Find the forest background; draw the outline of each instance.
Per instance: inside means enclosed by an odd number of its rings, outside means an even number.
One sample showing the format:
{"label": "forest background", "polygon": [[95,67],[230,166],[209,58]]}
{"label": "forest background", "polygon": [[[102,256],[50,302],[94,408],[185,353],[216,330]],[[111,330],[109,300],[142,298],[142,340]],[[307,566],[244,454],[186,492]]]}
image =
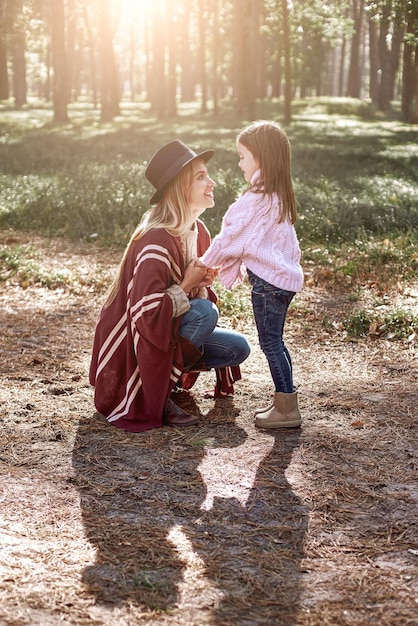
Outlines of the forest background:
{"label": "forest background", "polygon": [[328,2],[315,0],[157,0],[150,2],[142,0],[0,0],[0,100],[13,99],[16,106],[23,106],[32,95],[53,102],[55,121],[67,121],[67,104],[84,100],[99,108],[102,120],[110,120],[119,114],[121,97],[146,102],[159,118],[176,116],[178,104],[199,99],[202,113],[209,109],[216,113],[225,101],[232,102],[237,112],[251,119],[257,116],[256,102],[260,99],[284,98],[286,123],[290,121],[292,100],[296,97],[345,96],[370,100],[381,111],[390,110],[392,100],[400,100],[403,121],[417,122],[418,8],[416,0],[335,0]]}
{"label": "forest background", "polygon": [[[43,1],[0,0],[0,426],[1,515],[0,524],[0,624],[8,625],[199,626],[203,624],[245,626],[366,626],[402,626],[415,623],[418,591],[417,511],[418,151],[416,116],[416,2],[243,2]],[[201,417],[199,425],[185,430],[158,428],[138,437],[111,427],[95,413],[88,372],[96,316],[129,237],[148,205],[152,190],[144,176],[146,164],[157,147],[178,136],[195,149],[216,148],[209,172],[216,182],[215,207],[202,215],[213,236],[220,230],[221,218],[244,184],[235,149],[236,133],[253,118],[274,119],[284,126],[292,144],[292,172],[298,207],[297,228],[306,283],[289,310],[287,327],[304,427],[269,433],[254,429],[254,408],[270,402],[267,365],[256,341],[248,284],[228,292],[217,284],[222,323],[246,333],[253,348],[233,398],[210,398],[212,373],[202,374],[190,394],[178,393],[178,402]]]}
{"label": "forest background", "polygon": [[[352,0],[322,3],[316,0],[288,1],[145,0],[0,0],[0,91],[1,135],[0,225],[111,246],[123,246],[148,205],[149,187],[144,176],[146,162],[163,141],[180,136],[196,149],[214,144],[217,152],[213,162],[217,177],[216,208],[204,216],[213,236],[219,231],[222,216],[243,185],[237,169],[233,140],[242,125],[255,118],[271,118],[283,123],[293,145],[293,175],[298,204],[298,233],[304,248],[305,263],[324,262],[349,278],[364,272],[358,267],[372,263],[383,268],[393,262],[407,274],[415,271],[414,249],[418,221],[416,147],[418,40],[418,4],[410,0]],[[375,328],[375,311],[359,322],[360,328]],[[407,335],[414,322],[406,316]]]}

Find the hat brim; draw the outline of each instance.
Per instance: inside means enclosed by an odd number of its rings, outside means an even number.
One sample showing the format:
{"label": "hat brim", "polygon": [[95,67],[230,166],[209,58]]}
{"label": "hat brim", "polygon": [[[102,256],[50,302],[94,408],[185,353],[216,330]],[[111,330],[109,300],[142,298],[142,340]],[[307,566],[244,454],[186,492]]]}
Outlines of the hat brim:
{"label": "hat brim", "polygon": [[197,159],[201,159],[205,162],[208,162],[214,155],[216,151],[209,149],[188,159],[185,163],[183,163],[179,171],[164,183],[153,195],[150,199],[149,203],[153,205],[158,203],[161,199],[165,192],[172,182],[184,167],[188,164]]}

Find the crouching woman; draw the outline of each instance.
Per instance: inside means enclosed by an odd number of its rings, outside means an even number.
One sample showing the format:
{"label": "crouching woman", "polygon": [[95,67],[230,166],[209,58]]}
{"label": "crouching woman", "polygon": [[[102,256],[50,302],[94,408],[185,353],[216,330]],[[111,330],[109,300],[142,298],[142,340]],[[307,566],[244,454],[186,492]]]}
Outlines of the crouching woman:
{"label": "crouching woman", "polygon": [[209,232],[199,217],[205,209],[214,206],[214,184],[205,165],[215,152],[210,150],[197,154],[179,140],[174,140],[158,150],[147,165],[146,176],[156,190],[149,202],[152,206],[133,234],[123,256],[117,277],[109,291],[96,325],[90,369],[90,382],[95,388],[94,399],[96,408],[111,424],[132,432],[139,432],[163,426],[189,426],[197,423],[197,417],[182,410],[171,397],[173,389],[190,370],[216,368],[218,384],[230,385],[240,378],[239,365],[249,356],[250,348],[244,336],[234,331],[219,328],[215,294],[211,286],[215,273],[197,260],[211,244]]}

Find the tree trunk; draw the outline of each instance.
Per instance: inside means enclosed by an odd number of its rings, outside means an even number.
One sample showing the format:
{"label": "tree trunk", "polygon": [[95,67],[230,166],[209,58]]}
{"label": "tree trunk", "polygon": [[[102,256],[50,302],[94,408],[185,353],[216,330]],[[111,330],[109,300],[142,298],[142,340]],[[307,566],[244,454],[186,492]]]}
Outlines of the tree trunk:
{"label": "tree trunk", "polygon": [[369,95],[372,102],[376,104],[378,99],[379,55],[378,32],[378,25],[375,19],[375,14],[370,14],[368,22],[369,30],[369,54],[370,58],[369,60],[370,66],[369,89]]}
{"label": "tree trunk", "polygon": [[281,44],[280,34],[278,40],[278,52],[277,56],[274,61],[272,69],[273,73],[271,82],[272,96],[274,98],[279,98],[281,95],[282,71]]}
{"label": "tree trunk", "polygon": [[27,103],[26,65],[25,54],[25,37],[24,33],[15,36],[14,40],[13,55],[13,91],[16,107],[20,108]]}
{"label": "tree trunk", "polygon": [[213,60],[212,81],[212,91],[213,111],[215,115],[217,114],[219,109],[218,102],[218,64],[220,55],[219,20],[219,13],[218,0],[212,0],[213,31],[213,35],[212,56]]}
{"label": "tree trunk", "polygon": [[347,92],[349,97],[360,98],[361,79],[360,78],[360,52],[361,36],[364,7],[364,0],[352,0],[352,10],[354,22],[354,30],[352,38],[350,60],[348,76],[348,81]]}
{"label": "tree trunk", "polygon": [[415,111],[414,116],[412,121],[414,124],[418,124],[418,43],[415,47]]}
{"label": "tree trunk", "polygon": [[181,34],[180,38],[181,42],[180,56],[181,72],[180,84],[181,88],[181,98],[182,102],[189,102],[195,100],[195,80],[194,76],[195,60],[195,55],[191,48],[190,41],[190,17],[192,8],[191,5],[191,0],[184,0],[184,13],[180,24]]}
{"label": "tree trunk", "polygon": [[130,90],[130,96],[132,101],[134,101],[137,90],[136,86],[135,67],[135,62],[136,42],[137,38],[136,31],[136,25],[134,20],[130,25],[129,36],[129,55],[128,78]]}
{"label": "tree trunk", "polygon": [[206,31],[207,25],[206,4],[205,0],[199,0],[198,22],[199,38],[199,79],[201,87],[201,112],[204,113],[207,111],[207,85],[206,62]]}
{"label": "tree trunk", "polygon": [[390,74],[389,78],[391,89],[391,99],[395,99],[395,90],[396,78],[398,73],[400,60],[402,42],[403,42],[405,35],[405,8],[403,4],[397,5],[396,12],[393,23],[392,32],[392,39],[390,53]]}
{"label": "tree trunk", "polygon": [[88,50],[89,60],[90,82],[90,87],[92,92],[93,104],[95,109],[97,108],[98,100],[98,96],[97,73],[96,69],[95,46],[95,42],[88,15],[86,6],[84,4],[83,9],[83,16],[85,24],[87,35]]}
{"label": "tree trunk", "polygon": [[285,124],[290,124],[292,115],[291,112],[292,95],[291,82],[291,70],[290,61],[291,57],[290,42],[290,34],[289,13],[287,0],[281,0],[282,10],[283,28],[284,60],[284,76],[285,80],[284,95],[284,120]]}
{"label": "tree trunk", "polygon": [[408,123],[418,123],[418,48],[417,35],[415,25],[418,24],[418,5],[414,10],[409,13],[407,23],[407,37],[404,45],[403,56],[402,96],[401,107],[403,120]]}
{"label": "tree trunk", "polygon": [[7,59],[6,48],[4,43],[0,38],[0,100],[4,100],[8,99],[10,94],[9,89],[9,82],[7,66]]}
{"label": "tree trunk", "polygon": [[233,63],[233,77],[234,95],[238,115],[245,116],[249,119],[254,119],[255,113],[255,97],[254,64],[252,53],[254,42],[254,26],[252,19],[251,4],[252,0],[234,0],[233,30],[234,34]]}
{"label": "tree trunk", "polygon": [[99,31],[100,53],[101,78],[100,89],[101,111],[101,120],[105,122],[110,121],[116,116],[120,114],[119,101],[120,97],[117,70],[113,47],[113,39],[110,21],[110,11],[109,0],[100,0],[99,15]]}
{"label": "tree trunk", "polygon": [[160,3],[154,2],[152,6],[152,58],[151,71],[149,76],[150,84],[150,98],[151,106],[159,119],[164,118],[165,112],[165,34],[162,30],[163,26],[163,18]]}
{"label": "tree trunk", "polygon": [[400,4],[396,5],[396,12],[393,18],[393,8],[391,0],[387,0],[381,9],[381,13],[379,47],[381,62],[381,80],[378,98],[378,108],[382,111],[387,111],[390,107],[394,97],[396,76],[398,71],[401,45],[404,38],[405,24],[405,4]]}
{"label": "tree trunk", "polygon": [[76,64],[75,60],[76,56],[76,36],[77,18],[74,0],[66,0],[67,17],[66,24],[66,47],[67,69],[67,101],[68,103],[72,101],[73,89],[75,86],[76,72]]}
{"label": "tree trunk", "polygon": [[50,0],[51,28],[51,46],[53,74],[53,99],[54,121],[58,123],[64,123],[68,122],[67,106],[68,102],[67,97],[67,63],[65,45],[65,29],[64,0]]}
{"label": "tree trunk", "polygon": [[174,5],[173,0],[169,0],[167,8],[168,43],[168,78],[167,87],[166,108],[168,117],[175,117],[177,113],[176,98],[177,85],[176,66],[177,34],[177,30],[174,15]]}
{"label": "tree trunk", "polygon": [[264,19],[264,0],[254,0],[252,3],[252,13],[253,35],[254,41],[252,54],[254,61],[254,74],[255,80],[253,88],[255,91],[255,98],[264,98],[266,95],[266,67],[264,45],[264,40],[260,35]]}
{"label": "tree trunk", "polygon": [[341,54],[339,67],[338,86],[338,97],[342,97],[344,94],[344,69],[345,65],[346,43],[346,37],[343,32],[342,38],[341,49]]}

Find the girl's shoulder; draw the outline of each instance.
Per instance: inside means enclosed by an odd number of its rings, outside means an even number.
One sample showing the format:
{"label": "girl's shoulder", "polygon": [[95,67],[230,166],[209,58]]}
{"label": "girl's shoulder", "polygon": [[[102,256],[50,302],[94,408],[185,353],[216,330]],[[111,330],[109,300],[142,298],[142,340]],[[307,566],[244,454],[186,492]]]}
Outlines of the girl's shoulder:
{"label": "girl's shoulder", "polygon": [[246,207],[254,205],[259,202],[261,198],[260,194],[256,193],[249,188],[242,192],[235,200],[230,206],[230,209],[241,209],[242,207]]}
{"label": "girl's shoulder", "polygon": [[264,209],[269,209],[274,206],[280,207],[280,200],[276,194],[264,194],[260,191],[255,191],[250,188],[248,190],[244,191],[230,207],[230,209],[234,209],[240,211],[244,209],[247,211],[251,211],[251,209],[257,210],[257,212]]}

